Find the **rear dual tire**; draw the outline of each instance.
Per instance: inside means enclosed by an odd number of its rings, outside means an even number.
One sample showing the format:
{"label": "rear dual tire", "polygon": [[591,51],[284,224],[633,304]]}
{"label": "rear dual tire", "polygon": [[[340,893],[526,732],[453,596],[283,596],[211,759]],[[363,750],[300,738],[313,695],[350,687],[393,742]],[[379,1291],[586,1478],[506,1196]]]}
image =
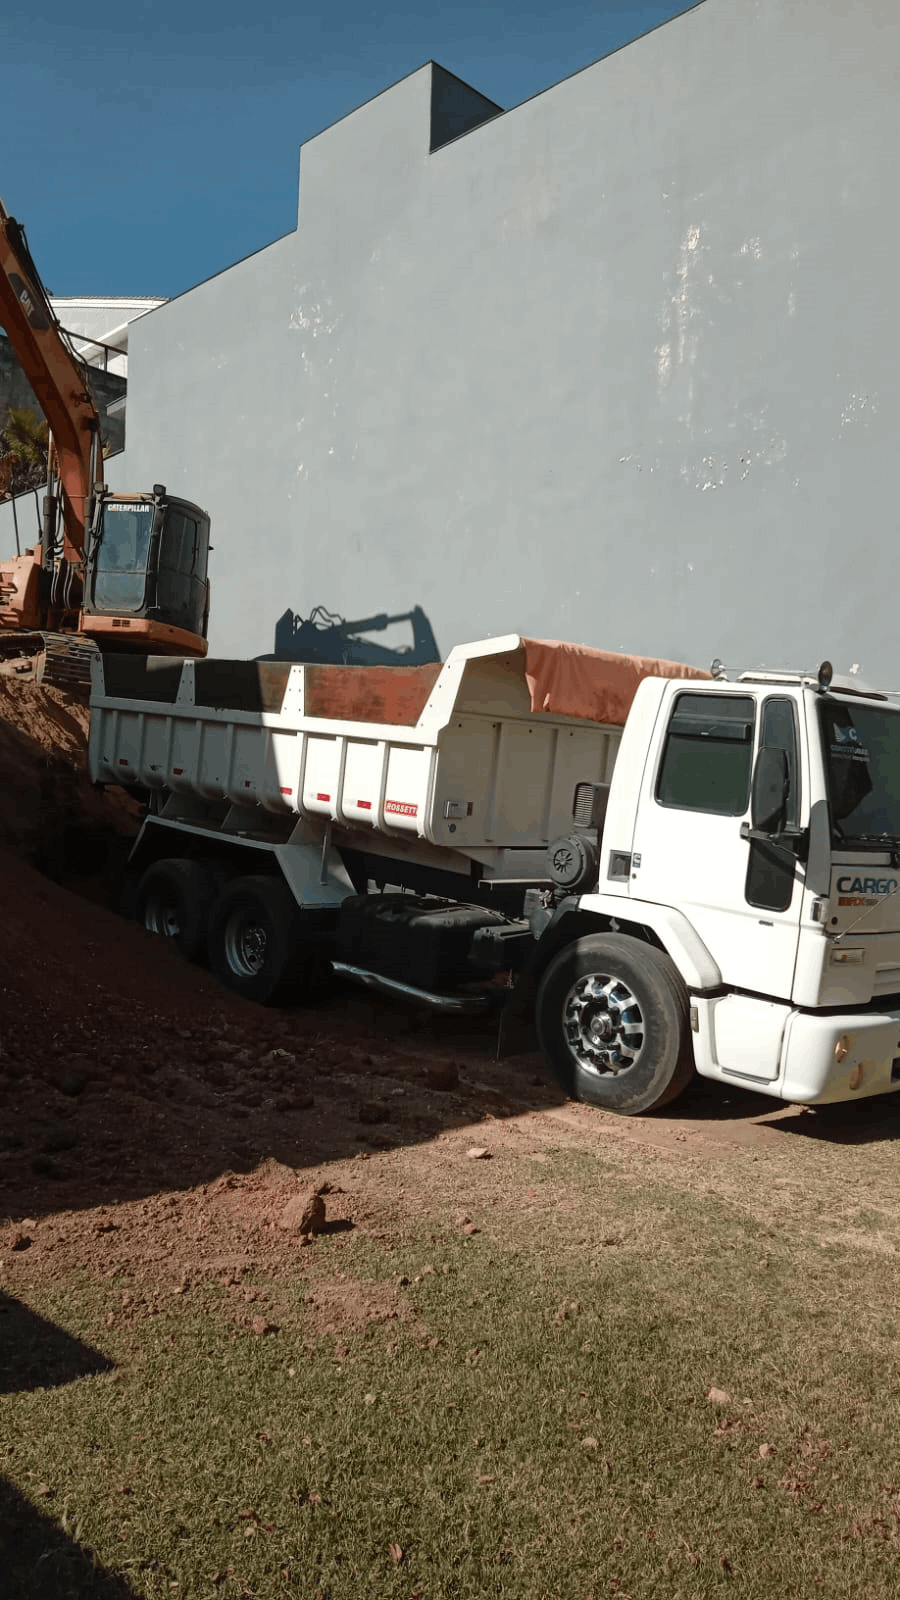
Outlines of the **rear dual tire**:
{"label": "rear dual tire", "polygon": [[321,964],[316,962],[303,930],[301,911],[283,879],[259,874],[235,880],[223,889],[210,912],[208,934],[209,965],[214,975],[227,988],[249,1000],[266,1005],[289,998],[311,1000],[322,974]]}
{"label": "rear dual tire", "polygon": [[224,874],[221,868],[207,862],[172,858],[156,861],[143,874],[137,888],[134,908],[136,918],[148,932],[170,939],[181,955],[191,962],[202,963],[206,955],[208,921],[211,907],[224,882]]}

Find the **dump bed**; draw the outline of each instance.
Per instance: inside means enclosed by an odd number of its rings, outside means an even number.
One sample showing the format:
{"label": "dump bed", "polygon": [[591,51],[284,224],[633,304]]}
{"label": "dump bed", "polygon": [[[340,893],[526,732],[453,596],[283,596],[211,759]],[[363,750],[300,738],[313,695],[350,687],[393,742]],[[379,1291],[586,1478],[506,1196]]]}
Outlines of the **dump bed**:
{"label": "dump bed", "polygon": [[399,839],[417,837],[456,851],[539,847],[571,828],[578,785],[609,785],[624,721],[639,681],[648,675],[707,677],[690,667],[512,635],[456,647],[443,666],[366,668],[217,660],[191,661],[109,656],[94,662],[89,760],[93,781],[137,785],[205,801],[323,820],[358,830],[378,830]]}

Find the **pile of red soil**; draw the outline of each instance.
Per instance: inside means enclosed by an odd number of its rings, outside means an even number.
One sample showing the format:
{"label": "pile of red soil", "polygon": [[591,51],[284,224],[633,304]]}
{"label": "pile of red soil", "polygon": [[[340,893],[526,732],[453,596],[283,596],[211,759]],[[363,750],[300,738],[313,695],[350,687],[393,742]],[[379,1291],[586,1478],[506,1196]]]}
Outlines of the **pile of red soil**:
{"label": "pile of red soil", "polygon": [[85,759],[90,712],[83,702],[64,691],[0,675],[0,845],[59,877],[71,865],[95,865],[111,838],[133,835],[139,826],[139,807],[120,790],[97,791],[90,782]]}
{"label": "pile of red soil", "polygon": [[[521,1062],[495,1067],[489,1026],[429,1021],[337,986],[314,1010],[264,1010],[222,990],[206,971],[187,965],[168,945],[101,905],[98,882],[79,873],[77,894],[65,885],[72,868],[66,840],[91,836],[101,843],[136,829],[138,810],[124,796],[92,790],[85,765],[87,711],[58,690],[0,681],[0,1254],[9,1243],[2,1230],[45,1217],[209,1184],[227,1172],[249,1173],[267,1158],[292,1172],[320,1172],[323,1163],[372,1149],[427,1139],[449,1124],[463,1124],[493,1109],[514,1109]],[[88,1214],[80,1233],[64,1230],[74,1259],[83,1259],[94,1236]],[[46,836],[58,841],[51,863],[62,882],[49,881],[32,863],[47,860]],[[149,1215],[142,1249],[153,1259],[155,1219]],[[167,1243],[171,1271],[181,1270]]]}

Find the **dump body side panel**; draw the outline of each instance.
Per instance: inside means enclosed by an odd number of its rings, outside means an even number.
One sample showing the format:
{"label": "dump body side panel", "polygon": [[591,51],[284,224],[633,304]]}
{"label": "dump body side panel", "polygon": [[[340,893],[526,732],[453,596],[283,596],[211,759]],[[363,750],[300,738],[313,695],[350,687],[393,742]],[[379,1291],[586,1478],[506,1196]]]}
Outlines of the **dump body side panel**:
{"label": "dump body side panel", "polygon": [[[397,841],[419,839],[452,850],[540,849],[572,827],[577,786],[610,783],[621,731],[618,727],[531,709],[523,649],[461,647],[439,673],[410,676],[394,694],[380,671],[370,706],[365,700],[368,668],[329,669],[353,674],[353,684],[323,679],[323,668],[265,663],[185,662],[178,680],[150,668],[123,676],[120,668],[97,663],[93,688],[90,764],[94,781],[122,783],[308,819],[382,833]],[[369,711],[387,707],[408,719],[416,702],[421,707],[416,722],[352,720],[329,714],[337,704]]]}

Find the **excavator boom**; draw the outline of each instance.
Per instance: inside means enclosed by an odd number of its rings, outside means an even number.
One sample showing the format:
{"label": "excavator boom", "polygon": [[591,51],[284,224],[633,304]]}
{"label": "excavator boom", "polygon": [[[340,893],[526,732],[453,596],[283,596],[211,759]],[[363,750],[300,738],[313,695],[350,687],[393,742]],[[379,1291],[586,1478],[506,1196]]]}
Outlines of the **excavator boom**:
{"label": "excavator boom", "polygon": [[202,657],[207,651],[209,518],[198,505],[169,495],[160,483],[149,493],[115,493],[104,486],[100,419],[89,385],[88,372],[56,317],[34,263],[22,228],[0,202],[0,322],[50,427],[48,478],[41,542],[30,551],[0,563],[0,670],[29,671],[39,656],[38,677],[49,667],[84,681],[90,656],[97,648]]}
{"label": "excavator boom", "polygon": [[63,504],[63,556],[70,562],[78,562],[84,554],[86,503],[94,484],[102,481],[102,452],[99,447],[99,418],[82,368],[67,343],[32,260],[22,227],[8,213],[0,200],[0,321],[49,424]]}

